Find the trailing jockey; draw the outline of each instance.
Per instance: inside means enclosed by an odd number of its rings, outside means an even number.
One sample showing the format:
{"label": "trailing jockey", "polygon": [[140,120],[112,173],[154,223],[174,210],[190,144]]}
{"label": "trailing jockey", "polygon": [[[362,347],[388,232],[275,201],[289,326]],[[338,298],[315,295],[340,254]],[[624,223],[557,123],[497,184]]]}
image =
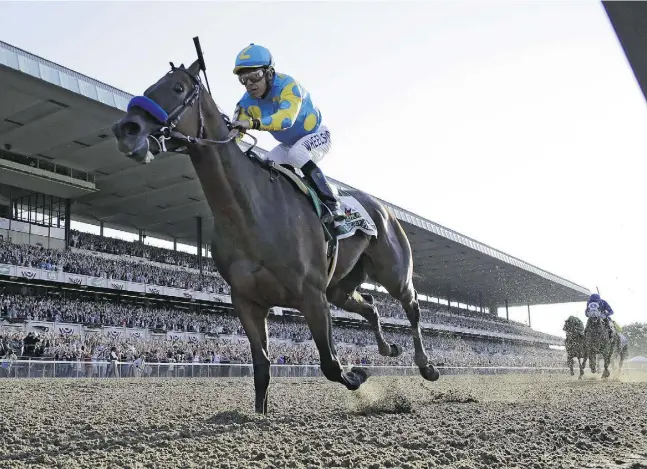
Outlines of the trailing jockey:
{"label": "trailing jockey", "polygon": [[[613,315],[613,310],[607,302],[601,298],[599,294],[595,293],[590,296],[590,297],[587,303],[585,314],[589,319],[592,317],[601,317],[609,332],[610,339],[612,337],[613,329],[611,323],[610,316]],[[587,330],[590,321],[587,321]]]}
{"label": "trailing jockey", "polygon": [[321,114],[318,108],[314,105],[309,93],[292,77],[275,71],[273,58],[269,50],[262,46],[251,43],[236,56],[234,72],[247,91],[238,103],[234,113],[232,126],[243,131],[252,130],[269,131],[279,143],[265,158],[279,164],[287,164],[300,169],[331,213],[323,216],[323,222],[340,221],[346,217],[338,201],[320,168],[316,165],[331,149],[331,139],[329,130],[321,124]]}

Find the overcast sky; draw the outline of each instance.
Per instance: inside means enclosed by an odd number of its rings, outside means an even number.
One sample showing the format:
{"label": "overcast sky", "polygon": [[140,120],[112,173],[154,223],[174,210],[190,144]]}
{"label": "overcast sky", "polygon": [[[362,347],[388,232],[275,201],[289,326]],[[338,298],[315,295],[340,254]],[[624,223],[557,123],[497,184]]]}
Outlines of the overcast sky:
{"label": "overcast sky", "polygon": [[[199,35],[205,54],[212,90],[219,105],[230,113],[244,90],[232,73],[236,53],[252,41],[272,50],[278,71],[295,76],[310,92],[332,134],[334,149],[321,164],[325,173],[595,291],[596,286],[613,307],[620,324],[643,319],[642,293],[647,276],[643,267],[647,258],[642,240],[645,226],[644,142],[647,114],[644,100],[609,21],[600,2],[344,2],[248,2],[0,3],[2,40],[128,92],[138,95],[168,70],[168,61],[190,63],[196,58],[191,37]],[[533,328],[560,335],[564,318],[574,313],[583,318],[583,303],[533,308]],[[512,318],[526,321],[526,309],[512,310]],[[275,144],[267,133],[259,140],[265,149]]]}

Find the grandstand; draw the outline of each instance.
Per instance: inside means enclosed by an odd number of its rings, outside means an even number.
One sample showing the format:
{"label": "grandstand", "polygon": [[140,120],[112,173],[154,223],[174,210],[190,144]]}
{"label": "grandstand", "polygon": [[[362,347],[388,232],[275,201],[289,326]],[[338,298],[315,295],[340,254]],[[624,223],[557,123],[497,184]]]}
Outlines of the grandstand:
{"label": "grandstand", "polygon": [[[20,352],[29,356],[72,360],[106,356],[111,346],[117,346],[124,360],[143,355],[147,361],[205,361],[248,362],[250,358],[240,325],[232,314],[228,287],[204,252],[211,241],[213,220],[191,164],[184,155],[164,154],[151,166],[138,165],[118,152],[108,127],[123,115],[131,95],[14,47],[0,42],[0,130],[0,303],[2,322],[0,353]],[[583,287],[382,200],[395,213],[408,235],[413,249],[416,287],[423,295],[422,327],[435,362],[458,365],[509,364],[549,365],[563,362],[563,354],[550,348],[563,340],[497,316],[498,307],[520,305],[530,305],[586,300],[589,291]],[[279,363],[317,363],[317,355],[308,331],[297,312],[274,307],[269,323],[273,361]],[[411,350],[396,359],[377,355],[372,334],[355,314],[333,309],[340,358],[346,363],[411,365]],[[374,291],[390,341],[410,346],[411,340],[403,310],[386,296]],[[197,246],[195,255],[145,244],[146,236]],[[138,234],[139,242],[128,242],[103,236],[105,227]],[[99,235],[74,231],[72,221],[99,225]],[[339,188],[350,188],[342,182],[333,181]]]}

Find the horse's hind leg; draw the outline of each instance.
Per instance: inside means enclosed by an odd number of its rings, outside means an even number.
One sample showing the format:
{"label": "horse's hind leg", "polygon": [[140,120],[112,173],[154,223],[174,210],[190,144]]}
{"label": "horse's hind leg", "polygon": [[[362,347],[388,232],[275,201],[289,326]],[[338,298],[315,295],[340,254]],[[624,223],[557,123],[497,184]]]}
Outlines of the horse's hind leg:
{"label": "horse's hind leg", "polygon": [[327,295],[330,302],[342,309],[359,314],[370,323],[374,331],[379,352],[383,356],[396,357],[400,355],[402,350],[401,347],[395,344],[390,344],[385,340],[382,329],[379,315],[375,306],[366,299],[372,299],[369,294],[364,296],[355,290],[368,279],[363,266],[363,260],[360,258],[352,271],[329,291]]}
{"label": "horse's hind leg", "polygon": [[392,296],[400,301],[406,313],[411,326],[415,352],[414,360],[424,378],[430,381],[435,381],[440,377],[439,372],[431,365],[423,345],[420,324],[420,310],[415,289],[412,282],[412,275],[413,271],[410,245],[400,225],[395,221],[387,221],[385,229],[381,236],[367,253],[369,258],[365,260],[369,276],[384,287]]}

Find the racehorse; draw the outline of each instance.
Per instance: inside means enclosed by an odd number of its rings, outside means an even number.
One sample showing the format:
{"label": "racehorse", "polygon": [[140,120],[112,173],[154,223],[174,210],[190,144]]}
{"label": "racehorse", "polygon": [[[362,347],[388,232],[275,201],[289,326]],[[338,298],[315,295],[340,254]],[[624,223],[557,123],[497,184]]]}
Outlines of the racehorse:
{"label": "racehorse", "polygon": [[584,332],[584,325],[580,319],[574,316],[570,316],[565,322],[563,329],[566,333],[565,346],[567,354],[567,361],[572,377],[574,374],[574,358],[577,358],[580,371],[578,379],[582,379],[586,365],[587,357]]}
{"label": "racehorse", "polygon": [[412,282],[413,266],[411,247],[405,232],[393,213],[377,200],[359,190],[351,193],[375,222],[379,235],[370,236],[358,231],[352,236],[338,241],[334,263],[331,259],[324,227],[309,198],[298,192],[293,181],[272,169],[272,164],[260,164],[257,157],[242,151],[235,141],[239,131],[230,128],[228,118],[222,114],[198,74],[205,69],[200,50],[199,59],[188,68],[171,66],[171,70],[141,95],[131,100],[126,115],[112,126],[120,152],[140,163],[149,163],[162,151],[188,152],[214,218],[212,257],[219,272],[231,287],[231,301],[249,340],[253,362],[256,412],[267,413],[268,389],[270,381],[270,363],[268,352],[267,318],[271,307],[282,306],[299,310],[305,318],[319,353],[321,370],[328,380],[341,383],[349,390],[357,390],[368,378],[366,370],[357,367],[344,372],[337,357],[332,335],[332,322],[329,303],[360,315],[371,324],[381,355],[394,357],[402,353],[399,345],[387,343],[383,335],[380,318],[370,296],[357,291],[358,287],[369,279],[383,286],[404,308],[411,326],[415,351],[414,360],[423,378],[432,382],[439,378],[439,372],[429,362],[421,337],[418,296]]}
{"label": "racehorse", "polygon": [[600,353],[604,362],[604,369],[602,374],[602,378],[607,378],[610,376],[609,367],[612,356],[616,350],[620,350],[620,338],[618,333],[613,327],[611,334],[598,313],[591,313],[584,331],[586,350],[590,365],[591,371],[595,374],[597,365],[596,355]]}

